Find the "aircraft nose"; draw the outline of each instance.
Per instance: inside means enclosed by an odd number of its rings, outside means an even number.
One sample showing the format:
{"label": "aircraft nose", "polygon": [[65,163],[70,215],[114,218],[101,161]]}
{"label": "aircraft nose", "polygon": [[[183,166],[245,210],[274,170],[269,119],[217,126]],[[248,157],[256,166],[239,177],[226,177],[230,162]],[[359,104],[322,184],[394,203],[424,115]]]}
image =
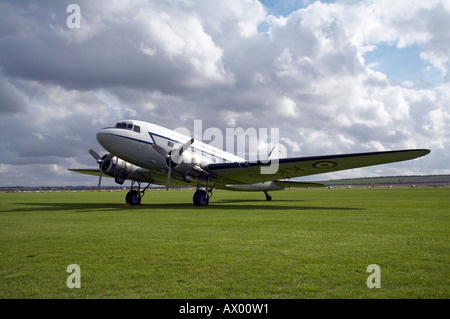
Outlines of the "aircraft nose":
{"label": "aircraft nose", "polygon": [[105,134],[102,129],[101,131],[97,132],[96,137],[98,142],[102,145],[103,145],[104,140],[105,136]]}
{"label": "aircraft nose", "polygon": [[121,136],[119,131],[118,133],[115,128],[104,128],[97,132],[96,136],[97,140],[99,143],[103,148],[111,153],[118,153],[121,147],[120,140]]}
{"label": "aircraft nose", "polygon": [[104,148],[107,147],[108,144],[110,144],[111,136],[111,135],[107,133],[105,129],[103,129],[98,132],[97,132],[96,136],[97,140]]}

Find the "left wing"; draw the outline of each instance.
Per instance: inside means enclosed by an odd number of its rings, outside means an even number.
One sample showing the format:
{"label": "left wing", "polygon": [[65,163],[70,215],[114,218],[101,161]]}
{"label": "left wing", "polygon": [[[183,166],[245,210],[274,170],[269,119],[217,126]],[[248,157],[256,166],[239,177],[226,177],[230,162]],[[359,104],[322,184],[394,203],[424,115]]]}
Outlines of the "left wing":
{"label": "left wing", "polygon": [[[82,174],[96,176],[100,176],[101,172],[99,169],[92,169],[86,168],[88,169],[67,169],[70,171],[76,172]],[[105,176],[109,177],[111,176],[109,176],[105,174]]]}
{"label": "left wing", "polygon": [[[150,183],[160,185],[164,185],[166,181],[166,175],[161,173],[156,173],[152,171],[143,168],[139,168],[138,170],[132,172],[126,179],[131,179],[129,180],[135,179],[139,180],[145,183]],[[100,176],[101,172],[100,169],[90,168],[85,168],[83,169],[69,169],[67,170],[82,174],[96,176]],[[179,178],[174,178],[175,176],[172,179],[172,186],[182,186],[189,185],[183,181],[181,177]],[[114,178],[115,177],[103,172],[102,177]]]}
{"label": "left wing", "polygon": [[[157,185],[164,185],[167,179],[166,174],[158,172],[151,171],[144,168],[140,168],[137,170],[132,172],[127,178],[127,180],[131,180],[136,179],[141,181],[141,182],[154,184]],[[97,168],[85,168],[81,169],[69,169],[67,170],[82,174],[96,176],[101,176],[101,171]],[[173,174],[171,180],[171,186],[186,186],[191,185],[183,180],[182,176],[178,174]],[[113,178],[115,177],[103,172],[102,175],[104,177]]]}
{"label": "left wing", "polygon": [[249,162],[221,163],[213,163],[208,165],[205,169],[210,174],[221,184],[251,184],[304,176],[331,172],[349,169],[403,161],[413,159],[427,155],[431,151],[426,149],[415,149],[413,150],[405,150],[363,153],[333,155],[276,159],[267,162],[263,161]]}

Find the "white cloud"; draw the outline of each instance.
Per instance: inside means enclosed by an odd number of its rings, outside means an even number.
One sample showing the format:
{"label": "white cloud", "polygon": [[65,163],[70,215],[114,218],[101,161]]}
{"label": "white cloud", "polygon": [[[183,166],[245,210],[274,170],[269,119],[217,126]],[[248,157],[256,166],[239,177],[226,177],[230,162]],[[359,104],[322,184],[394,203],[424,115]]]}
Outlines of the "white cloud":
{"label": "white cloud", "polygon": [[281,100],[278,106],[277,111],[281,116],[286,117],[295,118],[299,116],[297,109],[296,103],[291,99],[290,98],[285,96]]}
{"label": "white cloud", "polygon": [[140,43],[140,48],[143,53],[151,57],[156,55],[157,51],[157,50],[148,46],[143,42]]}
{"label": "white cloud", "polygon": [[140,46],[147,55],[153,56],[159,51],[155,48],[161,48],[161,51],[168,56],[170,60],[181,58],[187,61],[197,73],[191,80],[194,82],[203,76],[205,80],[223,82],[232,81],[233,75],[227,72],[224,67],[222,59],[223,54],[223,50],[215,44],[211,36],[205,32],[202,22],[198,17],[180,12],[168,12],[147,7],[136,14],[135,20],[143,25],[144,29],[144,36],[152,44],[144,44]]}
{"label": "white cloud", "polygon": [[298,154],[301,152],[301,148],[298,142],[292,141],[291,139],[284,137],[282,138],[280,138],[280,143],[287,146],[291,151],[292,152],[288,153],[288,157],[291,156],[290,153],[293,154]]}

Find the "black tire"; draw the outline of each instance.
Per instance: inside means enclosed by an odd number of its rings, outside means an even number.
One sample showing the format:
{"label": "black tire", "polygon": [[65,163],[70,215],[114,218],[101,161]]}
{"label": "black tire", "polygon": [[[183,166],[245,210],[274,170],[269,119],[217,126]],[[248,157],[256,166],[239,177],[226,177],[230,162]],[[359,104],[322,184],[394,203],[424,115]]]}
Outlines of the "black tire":
{"label": "black tire", "polygon": [[126,196],[126,203],[130,205],[139,205],[141,201],[141,197],[139,192],[135,190],[132,190],[128,192]]}
{"label": "black tire", "polygon": [[209,197],[206,192],[207,191],[201,190],[194,192],[193,200],[194,206],[208,206],[209,202]]}

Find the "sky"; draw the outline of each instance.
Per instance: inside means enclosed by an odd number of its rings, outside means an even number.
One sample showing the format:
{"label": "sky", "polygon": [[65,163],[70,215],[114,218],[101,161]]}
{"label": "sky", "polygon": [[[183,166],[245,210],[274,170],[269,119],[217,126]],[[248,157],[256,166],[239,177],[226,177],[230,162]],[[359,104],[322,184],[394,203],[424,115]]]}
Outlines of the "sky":
{"label": "sky", "polygon": [[[319,1],[295,0],[276,1],[262,0],[128,0],[40,0],[0,1],[0,186],[26,186],[97,185],[97,178],[69,172],[67,168],[84,168],[97,166],[87,151],[92,148],[101,154],[106,153],[96,141],[95,134],[100,128],[113,125],[121,119],[137,119],[155,123],[173,129],[181,127],[193,129],[195,120],[201,120],[204,129],[210,128],[279,128],[280,142],[287,147],[289,156],[307,156],[419,148],[431,149],[430,155],[417,160],[315,176],[310,180],[355,177],[437,174],[450,174],[450,2],[442,0],[417,1],[413,0]],[[81,18],[78,26],[75,17],[71,3],[78,6]]]}

